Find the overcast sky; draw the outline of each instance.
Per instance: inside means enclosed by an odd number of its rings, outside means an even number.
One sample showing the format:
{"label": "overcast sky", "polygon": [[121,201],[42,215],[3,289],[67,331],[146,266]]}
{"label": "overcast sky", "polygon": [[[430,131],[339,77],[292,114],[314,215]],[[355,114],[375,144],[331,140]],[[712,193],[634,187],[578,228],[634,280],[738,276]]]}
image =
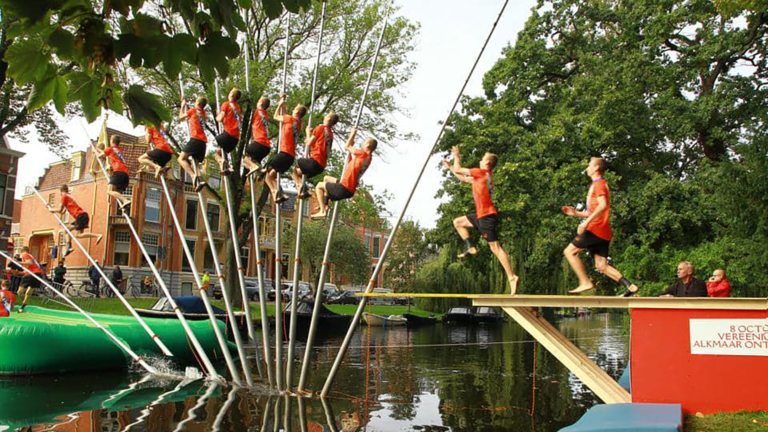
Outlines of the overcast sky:
{"label": "overcast sky", "polygon": [[[402,102],[410,114],[410,118],[399,117],[401,131],[418,133],[421,138],[418,142],[403,144],[387,153],[384,160],[374,160],[364,179],[367,184],[372,184],[377,193],[387,189],[393,196],[387,207],[394,216],[399,215],[425,158],[439,131],[439,122],[445,118],[502,5],[504,0],[483,0],[472,2],[470,7],[466,1],[452,0],[396,0],[401,6],[401,15],[421,24],[420,34],[415,42],[415,49],[410,56],[417,65],[412,78],[402,89],[407,98]],[[531,0],[511,1],[468,86],[466,94],[477,95],[481,93],[482,78],[500,56],[503,48],[513,42],[526,21],[535,2]],[[439,203],[434,196],[440,185],[439,157],[433,156],[405,216],[416,220],[424,227],[431,228],[435,226],[437,215],[436,210]],[[35,184],[49,164],[59,159],[43,145],[33,141],[27,145],[10,139],[11,148],[27,153],[19,162],[16,197],[21,197],[26,186]],[[85,149],[88,145],[82,120],[76,119],[62,126],[70,141],[73,150]],[[143,128],[133,129],[129,121],[112,115],[108,126],[127,132],[143,133]],[[86,127],[91,138],[98,136],[100,120]]]}

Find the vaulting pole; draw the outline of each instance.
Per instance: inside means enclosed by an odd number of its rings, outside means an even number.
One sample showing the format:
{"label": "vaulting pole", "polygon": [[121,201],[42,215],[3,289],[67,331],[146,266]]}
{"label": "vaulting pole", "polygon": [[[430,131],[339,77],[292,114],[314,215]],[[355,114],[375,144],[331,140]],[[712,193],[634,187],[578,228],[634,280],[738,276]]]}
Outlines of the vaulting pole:
{"label": "vaulting pole", "polygon": [[[382,267],[394,238],[407,210],[409,204],[428,164],[431,156],[438,144],[452,114],[456,108],[475,69],[504,12],[509,0],[505,1],[471,69],[442,125],[433,145],[425,160],[396,223],[392,228],[388,239],[365,292],[369,293],[373,291],[373,285]],[[363,297],[360,302],[343,342],[337,354],[320,395],[323,398],[327,396],[359,322],[367,302],[369,298]]]}
{"label": "vaulting pole", "polygon": [[6,253],[0,250],[0,255],[17,265],[64,300],[68,304],[84,316],[98,328],[104,332],[114,343],[149,373],[156,375],[160,374],[157,369],[147,363],[143,358],[139,356],[125,343],[121,339],[117,337],[109,330],[104,327],[98,322],[88,313],[81,308],[75,303],[45,280],[29,270]]}
{"label": "vaulting pole", "polygon": [[[338,217],[338,209],[339,203],[337,200],[334,204],[323,259],[321,271],[318,282],[308,336],[305,348],[298,390],[300,392],[304,391],[310,363],[311,359],[311,352],[313,345],[322,304],[323,288],[330,264],[329,259],[333,235]],[[362,98],[359,107],[357,116],[353,128],[357,128],[361,119],[370,85],[388,22],[386,19],[378,39],[375,52],[368,75]],[[344,171],[347,167],[350,158],[345,158]]]}
{"label": "vaulting pole", "polygon": [[[70,237],[70,238],[80,249],[88,260],[93,265],[110,288],[131,314],[133,316],[166,356],[174,356],[165,345],[160,338],[146,323],[144,320],[127,301],[102,270],[88,253],[85,248],[61,219],[56,215],[52,213],[54,217],[64,229]],[[37,190],[33,188],[34,192],[47,208],[47,203]]]}
{"label": "vaulting pole", "polygon": [[[300,198],[298,204],[298,216],[294,257],[294,265],[291,308],[291,315],[289,331],[289,342],[287,354],[286,371],[286,390],[291,391],[293,386],[293,359],[296,335],[298,290],[301,266],[300,255],[301,237],[303,229],[304,209],[304,199]],[[311,131],[312,123],[312,115],[315,107],[316,87],[322,49],[322,43],[324,32],[324,22],[326,7],[326,3],[323,2],[322,7],[319,38],[312,84],[308,125]],[[306,185],[306,176],[302,175],[302,183]],[[310,153],[309,147],[306,148],[306,156],[309,157]]]}
{"label": "vaulting pole", "polygon": [[253,227],[254,246],[256,257],[256,269],[259,293],[259,304],[261,317],[262,337],[262,347],[267,370],[268,380],[270,387],[274,387],[275,383],[274,381],[271,350],[270,345],[270,330],[266,304],[266,293],[264,287],[264,279],[260,246],[259,231],[258,222],[259,216],[255,209],[257,205],[255,193],[255,184],[253,176],[248,176],[249,181]]}

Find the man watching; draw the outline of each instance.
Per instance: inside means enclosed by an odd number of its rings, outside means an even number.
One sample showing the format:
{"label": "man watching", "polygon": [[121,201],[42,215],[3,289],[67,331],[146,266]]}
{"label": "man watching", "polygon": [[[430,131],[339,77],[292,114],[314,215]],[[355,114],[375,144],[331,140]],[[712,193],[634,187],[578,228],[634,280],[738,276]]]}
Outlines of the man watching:
{"label": "man watching", "polygon": [[731,290],[729,282],[726,277],[724,269],[716,269],[712,276],[706,284],[707,289],[709,297],[730,297],[730,290]]}
{"label": "man watching", "polygon": [[707,287],[703,280],[697,279],[693,277],[694,273],[694,267],[689,261],[684,261],[679,263],[677,270],[678,281],[669,286],[670,287],[659,296],[664,297],[707,297]]}

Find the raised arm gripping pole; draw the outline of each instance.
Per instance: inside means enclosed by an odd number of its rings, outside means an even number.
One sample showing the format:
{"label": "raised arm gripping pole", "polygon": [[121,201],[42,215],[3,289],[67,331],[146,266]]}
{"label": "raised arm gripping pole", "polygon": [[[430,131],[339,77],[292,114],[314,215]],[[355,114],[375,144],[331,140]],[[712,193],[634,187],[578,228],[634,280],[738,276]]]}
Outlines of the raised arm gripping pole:
{"label": "raised arm gripping pole", "polygon": [[[398,229],[408,208],[410,202],[428,164],[431,156],[437,146],[453,112],[456,108],[477,65],[505,10],[509,0],[505,1],[471,69],[442,125],[433,145],[426,157],[422,167],[415,181],[405,204],[397,220],[396,224],[392,227],[389,238],[386,243],[372,276],[368,284],[365,293],[373,292],[373,283],[379,274]],[[362,297],[347,333],[337,354],[320,395],[323,398],[327,396],[348,348],[356,328],[359,322],[369,297]]]}
{"label": "raised arm gripping pole", "polygon": [[168,376],[178,379],[177,375],[162,374],[155,368],[147,363],[144,359],[136,354],[129,346],[98,322],[88,313],[71,300],[65,295],[55,288],[45,280],[29,270],[6,253],[0,250],[0,255],[17,265],[60,297],[68,304],[84,316],[98,328],[104,332],[116,345],[126,353],[135,361],[148,372],[155,375],[161,375]]}
{"label": "raised arm gripping pole", "polygon": [[[298,214],[295,247],[291,310],[291,315],[289,331],[289,343],[287,352],[286,371],[286,390],[291,392],[293,385],[293,359],[296,335],[297,319],[297,310],[298,290],[300,271],[300,255],[301,237],[303,229],[303,222],[304,198],[300,198],[298,204]],[[312,123],[312,116],[315,106],[316,86],[320,63],[325,20],[326,3],[324,1],[322,5],[319,39],[313,76],[308,124],[308,127],[311,131]],[[302,184],[306,185],[306,176],[302,174]],[[310,149],[307,145],[306,152],[306,157],[310,156]]]}
{"label": "raised arm gripping pole", "polygon": [[[329,267],[328,265],[333,235],[338,217],[338,211],[339,201],[334,202],[330,225],[323,257],[323,264],[317,285],[317,289],[309,331],[304,353],[298,391],[300,392],[304,391],[307,376],[311,359],[311,350],[312,350],[321,308],[324,283]],[[377,61],[388,22],[387,18],[382,27],[377,43],[375,52],[368,75],[363,95],[361,99],[354,127],[357,128],[360,123],[370,85]],[[345,158],[344,170],[348,167],[349,157]]]}
{"label": "raised arm gripping pole", "polygon": [[[165,356],[174,356],[171,352],[165,345],[157,334],[148,326],[144,320],[127,301],[102,270],[80,242],[62,220],[56,215],[52,213],[54,217],[64,229],[67,233],[72,241],[78,246],[85,256],[98,272],[109,287],[138,322],[160,349]],[[44,206],[48,207],[47,203],[37,190],[33,188],[34,192],[43,203]]]}

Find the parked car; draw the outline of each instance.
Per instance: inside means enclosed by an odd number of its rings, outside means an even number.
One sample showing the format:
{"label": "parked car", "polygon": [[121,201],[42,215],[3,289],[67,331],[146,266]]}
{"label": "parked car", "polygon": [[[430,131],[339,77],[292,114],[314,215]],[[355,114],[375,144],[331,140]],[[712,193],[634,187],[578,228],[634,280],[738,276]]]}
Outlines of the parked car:
{"label": "parked car", "polygon": [[324,285],[323,292],[323,297],[325,298],[329,298],[337,295],[341,292],[338,287],[334,284],[329,283],[325,283]]}
{"label": "parked car", "polygon": [[327,299],[327,304],[359,304],[360,298],[357,297],[354,292],[348,291],[343,291],[338,294],[334,296]]}
{"label": "parked car", "polygon": [[[310,284],[306,282],[299,282],[298,292],[298,296],[300,300],[311,299],[312,295],[312,290]],[[293,282],[286,282],[282,284],[283,288],[283,299],[286,301],[291,301],[293,292]]]}
{"label": "parked car", "polygon": [[[259,301],[259,292],[258,281],[256,280],[254,281],[246,281],[246,291],[251,301]],[[273,300],[274,298],[274,284],[272,279],[266,279],[266,277],[263,281],[265,290],[268,294],[267,293],[267,298],[269,298],[269,293],[272,292],[273,294]]]}

